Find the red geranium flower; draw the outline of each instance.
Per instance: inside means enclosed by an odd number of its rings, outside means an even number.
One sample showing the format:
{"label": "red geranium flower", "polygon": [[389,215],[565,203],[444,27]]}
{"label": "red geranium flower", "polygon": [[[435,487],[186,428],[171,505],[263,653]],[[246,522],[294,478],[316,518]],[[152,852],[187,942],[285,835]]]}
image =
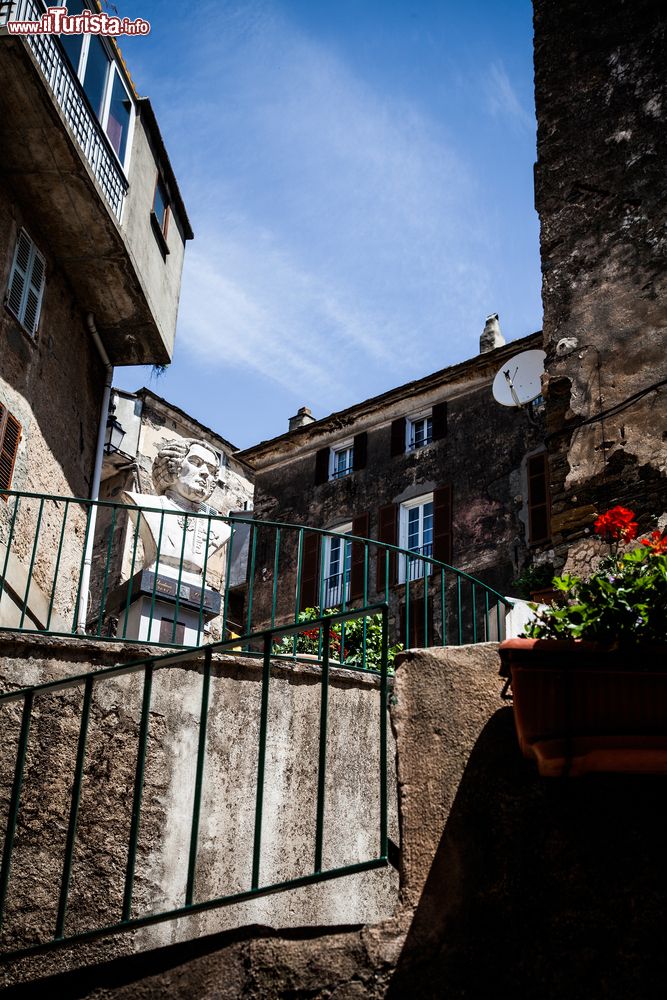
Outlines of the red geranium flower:
{"label": "red geranium flower", "polygon": [[667,530],[663,534],[658,530],[654,530],[649,537],[641,540],[642,544],[650,548],[654,554],[660,554],[667,553]]}
{"label": "red geranium flower", "polygon": [[594,523],[594,531],[608,541],[622,540],[627,542],[635,538],[638,530],[638,526],[635,520],[634,512],[621,506],[615,506],[607,512],[599,516]]}

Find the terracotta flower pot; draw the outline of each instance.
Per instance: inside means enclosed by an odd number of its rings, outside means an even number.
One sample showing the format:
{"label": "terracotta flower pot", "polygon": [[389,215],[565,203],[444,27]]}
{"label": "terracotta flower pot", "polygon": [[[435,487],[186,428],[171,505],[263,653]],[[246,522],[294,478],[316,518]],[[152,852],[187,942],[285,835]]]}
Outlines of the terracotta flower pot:
{"label": "terracotta flower pot", "polygon": [[658,644],[613,649],[578,640],[510,639],[500,645],[501,675],[511,678],[515,722],[521,750],[525,757],[536,759],[539,772],[542,776],[578,775],[594,771],[667,774],[667,646]]}

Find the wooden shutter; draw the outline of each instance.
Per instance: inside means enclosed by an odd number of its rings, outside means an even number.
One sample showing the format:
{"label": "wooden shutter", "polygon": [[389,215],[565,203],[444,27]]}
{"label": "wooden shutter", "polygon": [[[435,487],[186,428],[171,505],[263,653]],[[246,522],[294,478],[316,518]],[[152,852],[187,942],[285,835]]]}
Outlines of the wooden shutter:
{"label": "wooden shutter", "polygon": [[451,565],[453,555],[452,532],[452,486],[448,484],[434,490],[434,535],[433,554],[434,558]]}
{"label": "wooden shutter", "polygon": [[21,230],[18,237],[9,283],[7,298],[7,305],[10,310],[31,335],[35,332],[38,323],[45,278],[45,261],[26,232]]}
{"label": "wooden shutter", "polygon": [[400,418],[393,421],[391,425],[391,457],[406,453],[406,418]]}
{"label": "wooden shutter", "polygon": [[528,459],[528,502],[529,524],[529,544],[533,545],[548,541],[550,537],[550,520],[548,478],[548,466],[547,453],[543,452]]}
{"label": "wooden shutter", "polygon": [[320,547],[320,535],[313,532],[304,531],[301,570],[301,582],[299,598],[299,610],[318,606],[319,602],[318,576]]}
{"label": "wooden shutter", "polygon": [[318,450],[316,454],[315,472],[315,476],[314,480],[316,485],[320,485],[327,482],[329,478],[329,461],[330,449],[327,447]]}
{"label": "wooden shutter", "polygon": [[[11,485],[16,457],[22,429],[20,424],[4,406],[0,403],[0,489],[9,489]],[[2,499],[6,502],[8,498],[3,495]]]}
{"label": "wooden shutter", "polygon": [[[425,623],[424,597],[411,597],[409,604],[408,634],[406,638],[406,608],[404,602],[401,606],[400,613],[400,631],[398,640],[405,644],[407,639],[407,648],[422,648],[427,644],[431,646],[435,645],[433,631],[433,602],[430,601],[426,612],[427,620]],[[425,625],[428,629],[427,635]]]}
{"label": "wooden shutter", "polygon": [[[394,504],[389,504],[380,508],[378,514],[378,541],[386,544],[397,545],[397,537],[398,507]],[[386,572],[386,550],[378,547],[376,571],[376,588],[378,592],[384,593]],[[388,582],[391,587],[397,582],[397,564],[396,553],[392,551],[389,555],[389,577]]]}
{"label": "wooden shutter", "polygon": [[353,471],[358,471],[366,467],[367,457],[367,433],[363,432],[354,436],[353,451]]}
{"label": "wooden shutter", "polygon": [[[365,547],[362,543],[353,542],[351,556],[350,589],[350,600],[364,596],[364,581]],[[352,534],[362,537],[367,538],[369,534],[369,514],[366,512],[353,518],[352,523]],[[370,577],[368,583],[368,591],[370,594]],[[371,551],[369,545],[369,561]]]}
{"label": "wooden shutter", "polygon": [[432,437],[433,441],[445,439],[447,432],[447,401],[433,405],[432,416]]}

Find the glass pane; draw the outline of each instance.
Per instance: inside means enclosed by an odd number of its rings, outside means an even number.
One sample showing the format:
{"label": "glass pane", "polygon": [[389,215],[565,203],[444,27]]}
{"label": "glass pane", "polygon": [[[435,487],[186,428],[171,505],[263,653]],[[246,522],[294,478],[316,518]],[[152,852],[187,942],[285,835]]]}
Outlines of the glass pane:
{"label": "glass pane", "polygon": [[83,88],[98,119],[101,114],[105,88],[110,62],[103,45],[99,38],[91,35],[83,84]]}
{"label": "glass pane", "polygon": [[408,531],[407,548],[411,550],[416,550],[419,546],[419,523],[420,507],[413,507],[408,512]]}
{"label": "glass pane", "polygon": [[414,446],[417,448],[422,446],[424,442],[424,421],[418,421],[413,424],[414,438]]}
{"label": "glass pane", "polygon": [[332,538],[331,542],[329,568],[329,576],[337,575],[340,571],[340,548],[341,542],[339,538]]}
{"label": "glass pane", "polygon": [[111,143],[122,163],[124,162],[129,128],[131,109],[131,102],[116,70],[114,77],[108,120],[106,130]]}
{"label": "glass pane", "polygon": [[351,566],[352,542],[345,542],[345,567],[346,579],[348,578]]}
{"label": "glass pane", "polygon": [[432,418],[427,418],[424,423],[425,423],[425,443],[429,443],[432,439]]}
{"label": "glass pane", "polygon": [[161,229],[164,230],[164,225],[167,202],[166,195],[162,183],[158,180],[155,191],[153,209]]}

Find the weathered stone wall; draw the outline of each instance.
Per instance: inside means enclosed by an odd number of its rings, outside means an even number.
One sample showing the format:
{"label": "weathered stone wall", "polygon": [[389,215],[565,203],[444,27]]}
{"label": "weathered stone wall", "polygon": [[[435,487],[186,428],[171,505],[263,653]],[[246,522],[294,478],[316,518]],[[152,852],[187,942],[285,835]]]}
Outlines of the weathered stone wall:
{"label": "weathered stone wall", "polygon": [[[532,426],[524,413],[498,405],[491,394],[491,382],[501,362],[499,352],[491,352],[450,384],[420,390],[418,383],[402,398],[364,414],[362,403],[347,420],[332,418],[307,431],[292,449],[282,443],[283,458],[277,445],[275,456],[261,455],[256,476],[255,501],[256,517],[329,528],[351,521],[354,516],[369,512],[371,538],[379,537],[378,510],[388,503],[399,503],[451,482],[453,489],[453,564],[504,592],[527,555],[527,488],[521,480],[521,463],[527,454],[541,449],[543,433],[542,425]],[[391,419],[417,412],[444,399],[448,404],[446,437],[424,448],[394,456],[390,455]],[[315,450],[364,430],[368,433],[366,467],[342,479],[315,485]],[[516,350],[539,347],[541,342],[539,336],[522,340]],[[505,348],[504,358],[512,353]]]}
{"label": "weathered stone wall", "polygon": [[597,549],[587,538],[595,513],[618,503],[636,510],[643,530],[665,522],[667,509],[667,359],[667,240],[665,234],[665,160],[667,156],[667,91],[664,56],[667,43],[667,16],[659,0],[614,0],[606,4],[535,0],[535,78],[538,137],[535,202],[540,216],[545,348],[548,352],[547,415],[552,485],[552,530],[559,561],[577,569],[589,565]]}
{"label": "weathered stone wall", "polygon": [[38,330],[34,338],[29,336],[6,308],[0,309],[0,399],[22,424],[23,431],[12,484],[13,489],[88,497],[105,372],[86,328],[84,318],[55,259],[51,256],[48,233],[43,220],[31,216],[26,206],[21,206],[0,181],[0,291],[5,298],[18,232],[24,226],[46,259],[46,281]]}
{"label": "weathered stone wall", "polygon": [[[52,254],[43,219],[33,217],[0,182],[0,294],[5,297],[18,233],[24,226],[46,259],[46,280],[39,324],[35,338],[27,334],[6,307],[0,310],[0,401],[23,426],[11,485],[12,489],[77,497],[89,497],[104,378],[104,369],[68,283]],[[21,614],[39,515],[39,501],[23,501],[16,522],[7,573],[8,590],[3,594],[0,606],[0,624],[18,624]],[[43,625],[48,610],[64,509],[63,505],[47,501],[43,509],[33,571],[34,583],[28,596],[28,625],[36,615]],[[55,614],[63,618],[72,613],[77,569],[66,545],[59,568],[62,583],[54,603]],[[0,502],[0,572],[4,566],[5,547],[15,501]],[[82,539],[85,517],[81,510],[72,506],[68,514],[68,530],[73,543]],[[60,620],[54,619],[51,627],[56,628]]]}
{"label": "weathered stone wall", "polygon": [[[68,933],[117,922],[121,911],[132,805],[143,678],[139,673],[95,682],[67,920]],[[248,890],[252,867],[262,664],[246,657],[215,657],[212,672],[204,788],[201,811],[195,901]],[[202,663],[184,663],[155,670],[132,916],[139,916],[184,904],[202,691]],[[3,935],[3,949],[47,939],[55,923],[83,694],[82,684],[74,689],[36,697]],[[312,873],[314,864],[321,678],[317,667],[273,665],[270,687],[260,881],[264,885]],[[332,669],[330,693],[323,865],[325,870],[376,858],[379,852],[379,690],[377,677]],[[391,914],[396,902],[398,876],[392,868],[383,868],[157,925],[83,949],[95,961],[256,922],[271,926],[376,921]],[[147,656],[150,648],[16,636],[2,639],[0,672],[3,690],[78,674],[88,669]],[[3,707],[5,747],[1,768],[0,830],[5,828],[20,720],[20,705],[12,703]],[[393,741],[390,747],[390,834],[397,841]],[[65,950],[53,967],[67,967],[73,952]]]}

